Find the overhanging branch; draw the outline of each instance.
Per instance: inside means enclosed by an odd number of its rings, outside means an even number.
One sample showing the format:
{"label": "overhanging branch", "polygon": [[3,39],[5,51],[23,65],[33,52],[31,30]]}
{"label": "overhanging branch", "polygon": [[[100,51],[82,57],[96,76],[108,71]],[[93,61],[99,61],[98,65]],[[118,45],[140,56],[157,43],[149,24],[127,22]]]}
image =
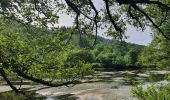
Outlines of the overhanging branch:
{"label": "overhanging branch", "polygon": [[[3,68],[9,69],[7,68],[12,68],[12,71],[16,73],[17,75],[29,80],[33,81],[34,82],[39,83],[44,85],[53,87],[66,86],[70,84],[78,84],[80,83],[76,81],[60,83],[59,84],[51,83],[50,81],[46,81],[42,79],[37,78],[30,76],[23,72],[19,68],[23,67],[25,66],[18,63],[13,60],[9,62],[9,60],[7,60],[4,56],[3,58],[3,54],[2,56],[1,54],[0,61],[2,64]],[[16,90],[16,91],[17,93],[17,89],[14,88],[16,87],[12,87],[12,84],[11,87],[11,88],[15,90]],[[1,71],[1,74],[5,75],[5,72],[4,74],[2,69]],[[5,79],[7,82],[9,81]]]}
{"label": "overhanging branch", "polygon": [[0,73],[3,78],[11,88],[13,90],[17,93],[21,93],[24,94],[24,93],[18,90],[10,81],[7,77],[3,68],[0,68]]}
{"label": "overhanging branch", "polygon": [[162,8],[170,10],[170,7],[165,4],[162,3],[158,1],[148,0],[115,0],[120,4],[130,4],[134,5],[135,4],[155,4],[161,7]]}
{"label": "overhanging branch", "polygon": [[170,39],[167,35],[166,37],[166,34],[160,29],[158,25],[156,25],[152,19],[151,20],[150,16],[137,6],[136,5],[132,5],[133,8],[137,10],[145,16],[152,24],[166,39]]}
{"label": "overhanging branch", "polygon": [[122,29],[118,26],[117,25],[115,21],[113,20],[109,7],[109,1],[108,0],[104,0],[106,9],[109,19],[114,27],[116,31],[121,32],[122,32]]}

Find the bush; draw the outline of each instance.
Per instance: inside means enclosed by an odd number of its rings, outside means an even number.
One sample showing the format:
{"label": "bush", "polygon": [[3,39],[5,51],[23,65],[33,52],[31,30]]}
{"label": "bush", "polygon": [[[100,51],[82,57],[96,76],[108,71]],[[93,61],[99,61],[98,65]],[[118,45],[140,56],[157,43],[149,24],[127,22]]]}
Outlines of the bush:
{"label": "bush", "polygon": [[160,84],[156,86],[153,84],[152,84],[146,89],[145,90],[142,86],[142,84],[138,85],[140,86],[133,87],[131,91],[131,95],[136,97],[140,100],[170,100],[170,83],[166,84]]}

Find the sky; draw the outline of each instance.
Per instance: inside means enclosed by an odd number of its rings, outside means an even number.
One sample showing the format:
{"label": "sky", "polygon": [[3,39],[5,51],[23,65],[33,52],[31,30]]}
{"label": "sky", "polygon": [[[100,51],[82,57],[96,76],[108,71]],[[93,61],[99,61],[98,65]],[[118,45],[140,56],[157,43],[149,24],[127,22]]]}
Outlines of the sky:
{"label": "sky", "polygon": [[151,33],[153,32],[151,30],[148,26],[143,32],[141,31],[137,31],[137,29],[132,26],[128,26],[127,31],[126,30],[125,34],[130,37],[124,41],[129,42],[142,45],[149,45],[147,44],[151,43],[152,39]]}
{"label": "sky", "polygon": [[[151,28],[147,28],[142,32],[143,31],[138,31],[135,27],[128,25],[127,30],[125,33],[128,37],[128,38],[124,40],[127,42],[143,45],[147,45],[151,42],[152,38],[150,33],[153,32],[149,29]],[[60,14],[59,21],[58,27],[59,26],[66,26],[68,27],[73,25],[73,19],[68,15],[64,14]],[[99,36],[101,36],[107,38],[112,38],[110,37],[109,37],[104,34],[103,34],[102,30],[99,30],[99,34],[98,32]]]}
{"label": "sky", "polygon": [[[128,39],[125,39],[126,43],[127,42],[143,45],[148,45],[152,40],[151,34],[152,32],[150,28],[148,27],[142,32],[143,31],[139,31],[135,28],[133,26],[127,25],[127,31],[125,33],[127,37],[128,35]],[[73,20],[69,15],[65,14],[60,14],[59,17],[60,15],[59,20],[59,24],[56,26],[68,26],[68,27],[73,25]],[[103,6],[103,2],[102,4],[101,0],[93,0],[93,2],[98,10]],[[103,35],[103,30],[99,30],[98,35],[106,38],[110,38],[112,37],[107,37],[104,33]]]}

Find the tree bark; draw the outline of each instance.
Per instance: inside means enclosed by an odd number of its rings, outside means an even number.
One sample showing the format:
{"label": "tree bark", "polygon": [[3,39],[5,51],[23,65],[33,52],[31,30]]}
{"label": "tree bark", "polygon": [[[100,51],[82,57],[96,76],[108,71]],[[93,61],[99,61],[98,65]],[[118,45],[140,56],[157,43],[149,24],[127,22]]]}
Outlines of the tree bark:
{"label": "tree bark", "polygon": [[0,68],[0,74],[1,74],[3,78],[12,89],[13,90],[17,93],[22,93],[19,91],[18,90],[10,81],[7,77],[3,69],[4,68]]}

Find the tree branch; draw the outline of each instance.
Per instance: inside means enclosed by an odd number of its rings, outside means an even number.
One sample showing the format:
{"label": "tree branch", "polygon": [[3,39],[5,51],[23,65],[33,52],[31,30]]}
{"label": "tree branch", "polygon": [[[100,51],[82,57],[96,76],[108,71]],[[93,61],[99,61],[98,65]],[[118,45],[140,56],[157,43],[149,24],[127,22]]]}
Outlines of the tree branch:
{"label": "tree branch", "polygon": [[130,5],[129,4],[128,13],[129,14],[131,18],[135,20],[139,23],[140,27],[142,27],[142,24],[137,16],[134,16],[132,12],[132,6]]}
{"label": "tree branch", "polygon": [[0,68],[0,73],[4,79],[11,88],[13,90],[17,93],[20,93],[24,94],[24,93],[18,90],[10,81],[7,77],[3,68]]}
{"label": "tree branch", "polygon": [[122,32],[122,29],[119,27],[118,27],[116,23],[113,19],[109,8],[109,4],[108,0],[104,0],[106,9],[109,19],[114,27],[116,31]]}
{"label": "tree branch", "polygon": [[[1,55],[0,59],[0,63],[1,62],[3,67],[7,69],[10,67],[12,68],[13,72],[17,73],[17,75],[29,80],[33,81],[34,82],[49,86],[54,87],[62,86],[66,85],[64,86],[71,84],[78,84],[81,82],[75,81],[71,82],[67,82],[58,84],[54,84],[48,81],[47,81],[33,77],[28,75],[24,73],[23,72],[23,71],[18,68],[24,67],[24,65],[19,64],[13,60],[9,62],[9,60],[3,58],[6,58],[2,56],[4,55]],[[3,73],[3,70],[1,70],[1,74],[5,75],[5,73]],[[13,89],[17,92],[15,88],[14,87],[10,87]],[[5,81],[10,82],[8,80]]]}
{"label": "tree branch", "polygon": [[148,14],[147,14],[137,6],[136,5],[132,5],[132,7],[142,13],[152,24],[165,38],[170,39],[170,38],[166,36],[164,32],[159,28],[160,27],[156,25],[153,21]]}
{"label": "tree branch", "polygon": [[155,4],[163,8],[170,10],[170,7],[165,4],[162,3],[158,1],[146,0],[115,0],[120,4],[130,4],[134,5],[135,4]]}
{"label": "tree branch", "polygon": [[98,12],[96,8],[91,0],[88,0],[90,5],[95,12],[94,22],[95,24],[95,31],[96,35],[95,33],[95,39],[92,46],[94,47],[95,43],[96,45],[98,31],[98,21],[97,23]]}

